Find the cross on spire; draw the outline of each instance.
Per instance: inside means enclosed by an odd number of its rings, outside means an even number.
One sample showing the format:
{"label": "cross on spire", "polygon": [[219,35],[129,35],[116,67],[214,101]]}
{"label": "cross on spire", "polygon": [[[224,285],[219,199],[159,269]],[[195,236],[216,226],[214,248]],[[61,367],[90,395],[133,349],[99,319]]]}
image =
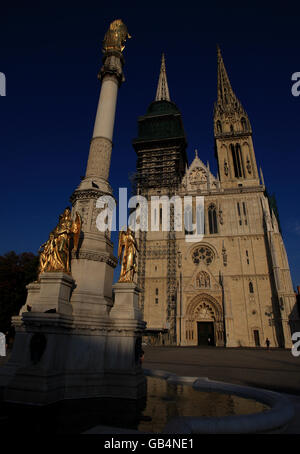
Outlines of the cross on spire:
{"label": "cross on spire", "polygon": [[170,101],[170,96],[168,86],[166,72],[165,59],[164,52],[162,55],[160,73],[158,83],[156,94],[155,101],[159,101],[164,100]]}

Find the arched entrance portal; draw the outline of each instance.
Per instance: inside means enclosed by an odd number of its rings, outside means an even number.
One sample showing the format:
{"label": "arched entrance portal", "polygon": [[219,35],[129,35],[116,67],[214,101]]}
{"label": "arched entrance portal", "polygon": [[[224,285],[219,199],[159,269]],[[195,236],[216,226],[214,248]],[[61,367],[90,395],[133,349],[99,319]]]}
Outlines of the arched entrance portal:
{"label": "arched entrance portal", "polygon": [[224,346],[224,336],[223,313],[221,306],[216,299],[209,295],[202,293],[204,294],[199,294],[189,303],[186,315],[185,325],[186,329],[186,344],[190,345],[209,346]]}

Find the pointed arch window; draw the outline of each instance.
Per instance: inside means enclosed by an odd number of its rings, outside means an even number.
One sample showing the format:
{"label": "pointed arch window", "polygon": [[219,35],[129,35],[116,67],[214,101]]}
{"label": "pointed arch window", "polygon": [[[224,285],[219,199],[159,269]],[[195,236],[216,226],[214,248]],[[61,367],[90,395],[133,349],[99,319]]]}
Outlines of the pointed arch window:
{"label": "pointed arch window", "polygon": [[254,289],[253,284],[250,280],[249,285],[249,291],[250,293],[254,293]]}
{"label": "pointed arch window", "polygon": [[232,156],[234,169],[234,173],[236,178],[243,178],[244,176],[244,170],[243,165],[241,148],[240,144],[230,144],[230,148]]}
{"label": "pointed arch window", "polygon": [[185,208],[184,213],[184,221],[185,231],[185,235],[193,234],[193,217],[192,206],[189,205]]}
{"label": "pointed arch window", "polygon": [[196,233],[197,235],[206,234],[205,229],[204,214],[204,210],[202,210],[202,207],[198,206],[196,208]]}
{"label": "pointed arch window", "polygon": [[218,229],[217,216],[216,207],[214,204],[210,204],[208,208],[208,219],[209,229],[209,233],[212,234],[218,233]]}
{"label": "pointed arch window", "polygon": [[158,297],[159,291],[157,287],[155,290],[155,304],[158,304],[159,302]]}
{"label": "pointed arch window", "polygon": [[217,130],[218,133],[222,133],[222,125],[219,119],[216,124]]}

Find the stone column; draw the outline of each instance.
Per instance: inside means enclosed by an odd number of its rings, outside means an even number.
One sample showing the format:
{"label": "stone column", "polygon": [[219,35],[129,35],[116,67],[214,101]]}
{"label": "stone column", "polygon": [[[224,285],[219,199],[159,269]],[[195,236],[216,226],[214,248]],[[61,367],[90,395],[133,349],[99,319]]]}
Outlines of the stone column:
{"label": "stone column", "polygon": [[116,50],[112,50],[105,53],[103,59],[103,65],[98,76],[102,83],[100,95],[85,177],[72,195],[71,200],[73,207],[73,216],[77,211],[82,217],[82,235],[78,253],[72,257],[71,267],[72,275],[76,282],[76,287],[72,295],[73,314],[106,317],[112,304],[112,294],[113,272],[117,262],[113,254],[113,245],[110,240],[110,232],[101,232],[97,229],[96,220],[102,209],[96,207],[97,199],[103,195],[112,195],[112,190],[108,181],[112,148],[112,141],[118,89],[124,79],[122,68],[124,63],[122,53]]}
{"label": "stone column", "polygon": [[112,145],[113,133],[117,100],[118,88],[124,80],[122,68],[123,68],[124,60],[122,53],[115,50],[105,53],[103,60],[103,65],[97,77],[102,81],[102,83],[98,105],[87,165],[86,174],[78,189],[84,189],[98,186],[103,192],[111,194],[111,189],[108,183]]}

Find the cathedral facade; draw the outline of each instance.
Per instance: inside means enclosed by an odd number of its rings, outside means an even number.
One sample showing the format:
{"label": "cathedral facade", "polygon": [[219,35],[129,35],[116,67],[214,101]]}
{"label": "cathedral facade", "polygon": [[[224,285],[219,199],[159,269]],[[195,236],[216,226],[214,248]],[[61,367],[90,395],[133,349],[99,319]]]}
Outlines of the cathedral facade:
{"label": "cathedral facade", "polygon": [[[215,156],[218,164],[218,175],[213,175],[209,167],[202,162],[196,150],[192,164],[188,164],[186,151],[187,143],[181,115],[175,103],[171,101],[167,82],[165,62],[163,55],[155,101],[151,103],[145,115],[138,118],[138,137],[132,142],[137,155],[136,193],[145,197],[149,202],[148,214],[155,217],[159,229],[136,232],[139,245],[138,284],[141,290],[139,303],[147,325],[146,338],[150,343],[188,346],[207,345],[225,347],[263,347],[268,337],[271,347],[291,347],[291,332],[299,330],[299,319],[286,251],[281,233],[276,205],[266,190],[262,173],[258,169],[253,146],[251,125],[246,112],[232,89],[220,50],[218,49],[217,99],[214,109]],[[184,228],[180,231],[175,229],[174,207],[171,203],[169,212],[170,228],[167,232],[163,227],[163,204],[150,207],[151,196],[163,200],[163,196],[184,198],[190,202],[184,213]],[[195,237],[200,218],[196,201],[197,196],[203,196],[204,214],[203,237]]]}

